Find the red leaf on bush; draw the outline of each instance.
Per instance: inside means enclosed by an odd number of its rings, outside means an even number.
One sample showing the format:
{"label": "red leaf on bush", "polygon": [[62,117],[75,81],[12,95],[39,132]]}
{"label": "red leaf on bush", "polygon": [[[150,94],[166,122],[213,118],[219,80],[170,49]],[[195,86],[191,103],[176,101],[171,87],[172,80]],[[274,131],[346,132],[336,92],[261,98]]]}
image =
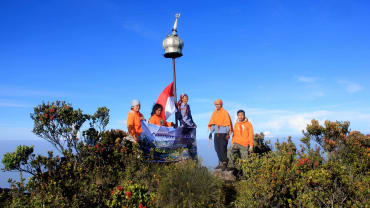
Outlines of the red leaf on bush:
{"label": "red leaf on bush", "polygon": [[301,158],[298,162],[297,166],[301,166],[304,165],[304,164],[309,162],[310,161],[306,158]]}
{"label": "red leaf on bush", "polygon": [[127,193],[126,191],[126,196],[129,198],[131,198],[132,194],[129,190]]}
{"label": "red leaf on bush", "polygon": [[125,151],[126,149],[127,148],[123,147],[122,148],[120,151],[121,153]]}

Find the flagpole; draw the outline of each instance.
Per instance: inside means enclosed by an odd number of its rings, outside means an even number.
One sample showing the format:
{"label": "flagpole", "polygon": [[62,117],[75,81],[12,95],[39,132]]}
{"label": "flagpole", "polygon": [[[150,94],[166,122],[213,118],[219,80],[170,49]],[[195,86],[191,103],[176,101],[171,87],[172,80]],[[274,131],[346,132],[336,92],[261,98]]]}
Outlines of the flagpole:
{"label": "flagpole", "polygon": [[[172,86],[174,86],[173,90],[174,95],[175,107],[177,104],[177,97],[176,82],[176,77],[175,62],[175,58],[172,58],[173,74],[174,85]],[[178,124],[178,120],[176,114],[175,115],[175,125],[177,128]],[[176,109],[178,110],[177,107]]]}
{"label": "flagpole", "polygon": [[[182,56],[182,50],[184,45],[182,40],[179,37],[177,33],[178,20],[180,16],[180,14],[176,14],[176,19],[174,25],[172,29],[172,34],[167,36],[163,41],[163,47],[165,51],[164,56],[166,58],[172,58],[173,74],[173,80],[174,84],[173,86],[173,90],[175,105],[177,104],[176,80],[175,61],[175,59]],[[176,127],[178,123],[177,118],[175,118],[176,122]]]}
{"label": "flagpole", "polygon": [[175,62],[175,58],[172,58],[173,73],[174,87],[173,91],[174,95],[175,103],[177,103],[177,97],[176,82],[176,77]]}

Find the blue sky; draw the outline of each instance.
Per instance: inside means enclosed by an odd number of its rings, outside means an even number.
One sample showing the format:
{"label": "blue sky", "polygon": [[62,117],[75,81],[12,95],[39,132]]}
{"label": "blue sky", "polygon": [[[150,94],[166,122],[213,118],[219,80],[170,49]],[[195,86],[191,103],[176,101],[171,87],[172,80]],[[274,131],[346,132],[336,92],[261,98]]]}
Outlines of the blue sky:
{"label": "blue sky", "polygon": [[162,41],[171,30],[177,12],[181,13],[177,32],[184,42],[183,57],[176,60],[178,94],[182,92],[188,93],[194,119],[198,126],[198,138],[206,138],[207,124],[214,107],[212,102],[217,98],[223,99],[225,108],[235,120],[237,109],[244,109],[257,132],[264,132],[270,136],[299,136],[301,131],[311,119],[350,120],[352,129],[369,133],[370,125],[369,87],[370,67],[370,1],[347,0],[287,1],[272,0],[246,1],[154,1],[66,0],[22,1],[0,1],[0,140],[37,138],[31,133],[33,123],[29,116],[35,106],[44,101],[64,100],[88,113],[92,113],[100,106],[107,106],[111,111],[110,128],[118,128],[126,130],[125,123],[130,106],[130,99],[137,98],[142,102],[142,112],[147,119],[152,106],[161,92],[172,80],[171,60],[163,58]]}

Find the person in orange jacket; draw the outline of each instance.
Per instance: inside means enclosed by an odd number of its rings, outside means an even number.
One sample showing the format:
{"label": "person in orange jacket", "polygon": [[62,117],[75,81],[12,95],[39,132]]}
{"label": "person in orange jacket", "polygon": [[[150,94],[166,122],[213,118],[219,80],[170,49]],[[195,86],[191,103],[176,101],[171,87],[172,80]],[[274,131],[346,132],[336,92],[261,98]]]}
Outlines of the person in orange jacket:
{"label": "person in orange jacket", "polygon": [[222,107],[223,103],[221,99],[217,99],[214,104],[215,104],[216,109],[213,113],[209,122],[208,127],[210,133],[209,136],[210,141],[212,138],[212,134],[214,133],[214,145],[219,161],[219,165],[214,169],[220,169],[225,170],[227,166],[228,161],[227,154],[227,150],[228,140],[233,131],[231,118],[230,117],[227,111]]}
{"label": "person in orange jacket", "polygon": [[240,154],[240,158],[242,159],[246,159],[249,154],[253,149],[254,144],[253,143],[253,135],[254,137],[253,127],[249,120],[245,117],[245,113],[242,109],[237,112],[238,121],[235,123],[234,128],[234,133],[231,146],[229,148],[227,154],[229,162],[228,167],[229,171],[235,167],[234,164],[235,160],[234,155],[236,154]]}
{"label": "person in orange jacket", "polygon": [[128,114],[127,123],[126,121],[128,131],[129,133],[136,141],[137,142],[139,137],[143,130],[142,129],[141,124],[141,120],[145,120],[144,116],[139,112],[140,110],[140,102],[137,100],[135,99],[131,101],[131,109]]}
{"label": "person in orange jacket", "polygon": [[166,122],[161,116],[161,114],[163,110],[163,106],[160,104],[156,103],[153,107],[152,111],[151,116],[148,122],[151,124],[152,124],[160,126],[164,126],[169,127],[173,126],[172,122]]}

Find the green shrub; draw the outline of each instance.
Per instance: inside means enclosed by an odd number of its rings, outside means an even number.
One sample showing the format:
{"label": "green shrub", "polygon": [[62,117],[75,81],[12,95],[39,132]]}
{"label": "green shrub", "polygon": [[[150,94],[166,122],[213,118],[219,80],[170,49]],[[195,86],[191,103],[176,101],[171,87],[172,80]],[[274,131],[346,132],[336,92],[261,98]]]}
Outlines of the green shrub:
{"label": "green shrub", "polygon": [[256,133],[254,136],[254,141],[253,152],[256,153],[263,154],[268,152],[271,151],[270,145],[270,141],[265,141],[265,137],[264,133],[260,132],[262,133]]}
{"label": "green shrub", "polygon": [[210,173],[208,169],[191,160],[189,160],[165,167],[161,173],[163,176],[159,185],[157,206],[160,207],[222,207],[220,199],[221,189],[221,182]]}
{"label": "green shrub", "polygon": [[[12,193],[12,201],[10,206],[15,206],[20,203],[24,203],[31,207],[106,207],[105,201],[111,197],[111,190],[118,185],[130,179],[138,181],[146,187],[150,184],[156,184],[151,182],[152,178],[150,172],[156,167],[149,164],[150,158],[144,158],[142,152],[137,145],[123,139],[127,134],[121,130],[104,130],[109,120],[109,110],[104,107],[99,109],[92,115],[85,114],[79,109],[75,110],[71,105],[61,101],[50,103],[44,103],[36,107],[31,115],[35,124],[33,133],[50,142],[62,153],[62,157],[56,156],[50,151],[47,156],[33,155],[33,147],[21,146],[13,153],[7,153],[2,159],[7,171],[24,171],[33,174],[27,185],[23,187],[23,179],[17,183],[18,187]],[[84,131],[80,129],[85,121],[89,121],[89,128]],[[79,131],[83,131],[82,137],[77,136]],[[32,194],[27,195],[25,191]]]}
{"label": "green shrub", "polygon": [[292,201],[296,195],[296,190],[295,183],[296,179],[295,166],[295,146],[290,140],[289,143],[276,144],[276,151],[270,152],[262,156],[258,154],[252,154],[246,159],[240,161],[243,174],[243,180],[239,181],[236,186],[237,194],[237,198],[234,203],[235,207],[288,207],[292,205]]}
{"label": "green shrub", "polygon": [[[307,125],[307,131],[304,131],[304,137],[300,140],[304,143],[297,152],[295,145],[288,139],[288,143],[276,144],[276,150],[263,155],[253,154],[245,160],[240,160],[240,165],[243,175],[236,186],[237,198],[234,204],[237,207],[368,207],[368,203],[370,186],[370,150],[370,135],[364,135],[359,132],[349,132],[349,122],[336,122],[326,121],[322,127],[316,120],[312,120],[311,124]],[[312,140],[316,143],[316,147],[311,147]]]}
{"label": "green shrub", "polygon": [[361,179],[350,174],[348,168],[334,161],[328,161],[319,168],[307,171],[304,175],[303,173],[297,181],[297,198],[295,201],[296,206],[301,207],[362,207],[367,204],[367,197],[363,189],[367,186],[367,191],[369,191],[369,186],[365,184],[361,183]]}
{"label": "green shrub", "polygon": [[106,201],[106,205],[110,208],[134,207],[138,207],[147,208],[147,206],[153,205],[154,193],[150,194],[147,187],[142,185],[136,184],[132,182],[127,182],[121,186],[117,186],[112,189],[110,198]]}
{"label": "green shrub", "polygon": [[[370,186],[369,182],[370,178],[370,135],[366,136],[356,131],[350,132],[349,127],[349,122],[337,122],[325,121],[324,126],[320,125],[317,120],[313,120],[307,127],[307,131],[303,131],[305,136],[302,141],[306,146],[302,149],[306,152],[301,155],[308,155],[312,160],[319,158],[319,166],[313,162],[313,165],[318,167],[314,169],[309,169],[301,175],[297,182],[298,190],[298,194],[296,202],[297,206],[312,207],[361,207],[368,206],[368,202]],[[323,160],[324,156],[319,155],[319,147],[315,152],[310,146],[312,139],[324,150],[321,154],[326,155],[327,160]]]}
{"label": "green shrub", "polygon": [[[198,163],[190,160],[177,163],[152,163],[151,157],[143,154],[138,145],[122,139],[128,135],[122,130],[106,130],[105,128],[109,121],[109,111],[106,107],[99,108],[93,115],[85,114],[79,109],[75,109],[61,100],[53,103],[44,103],[36,107],[31,115],[34,122],[34,133],[50,142],[61,152],[61,156],[55,156],[50,150],[46,156],[33,154],[33,147],[19,146],[14,152],[5,154],[3,158],[4,171],[20,171],[20,182],[10,180],[12,188],[8,193],[0,193],[0,206],[5,207],[151,207],[232,207],[369,207],[370,173],[370,136],[349,130],[349,122],[327,121],[322,126],[314,119],[307,127],[301,140],[303,144],[299,151],[289,137],[288,142],[277,143],[273,152],[262,134],[256,134],[254,153],[244,160],[238,160],[238,181],[234,183],[223,183],[212,175],[209,170]],[[30,173],[31,177],[26,185],[22,173]],[[87,121],[89,127],[85,130],[81,129]],[[82,132],[81,137],[77,132]]]}

